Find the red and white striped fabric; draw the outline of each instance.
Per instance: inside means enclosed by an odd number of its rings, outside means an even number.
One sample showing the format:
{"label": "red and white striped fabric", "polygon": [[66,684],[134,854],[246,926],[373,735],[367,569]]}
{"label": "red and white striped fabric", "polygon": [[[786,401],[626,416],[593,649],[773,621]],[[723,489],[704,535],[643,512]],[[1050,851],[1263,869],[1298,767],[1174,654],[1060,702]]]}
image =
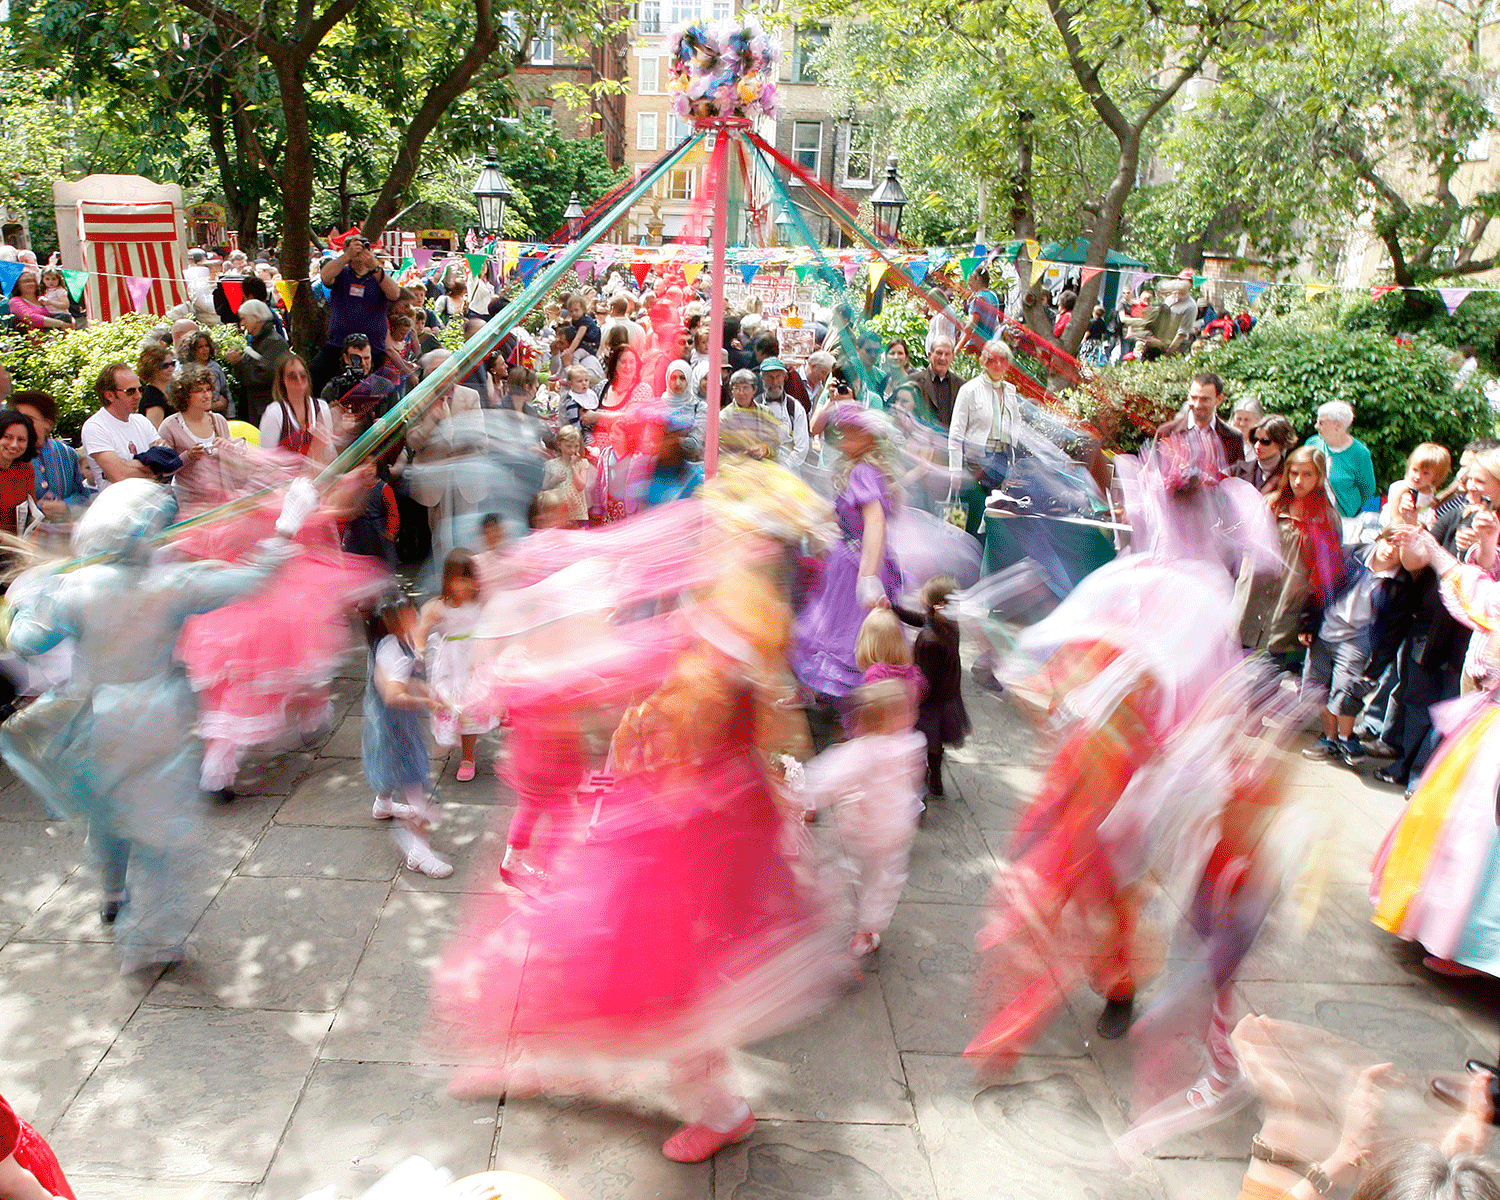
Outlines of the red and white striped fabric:
{"label": "red and white striped fabric", "polygon": [[123,203],[80,200],[77,204],[82,255],[85,269],[91,273],[93,286],[87,289],[87,308],[90,319],[107,321],[136,310],[126,287],[126,277],[148,278],[153,282],[142,310],[163,316],[173,306],[188,301],[180,253],[180,239],[175,206],[169,202]]}

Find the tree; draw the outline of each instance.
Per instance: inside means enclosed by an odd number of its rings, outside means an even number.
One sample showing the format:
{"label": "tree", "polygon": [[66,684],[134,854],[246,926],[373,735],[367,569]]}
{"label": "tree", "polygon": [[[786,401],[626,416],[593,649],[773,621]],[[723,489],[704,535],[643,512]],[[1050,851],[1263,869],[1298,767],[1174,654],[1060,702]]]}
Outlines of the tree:
{"label": "tree", "polygon": [[1284,262],[1326,245],[1333,256],[1352,228],[1365,224],[1384,245],[1394,283],[1409,289],[1448,275],[1472,274],[1494,268],[1498,257],[1479,251],[1500,208],[1500,192],[1471,178],[1479,169],[1466,166],[1469,146],[1491,127],[1477,37],[1489,10],[1455,4],[1396,10],[1370,0],[1357,0],[1342,10],[1340,21],[1314,24],[1298,44],[1258,62],[1254,70],[1222,69],[1218,87],[1194,108],[1179,115],[1162,149],[1176,163],[1175,207],[1161,224],[1184,242],[1243,230],[1261,256]]}
{"label": "tree", "polygon": [[[189,123],[200,113],[208,126],[226,197],[243,217],[264,194],[267,179],[281,203],[282,242],[291,271],[311,241],[314,194],[320,168],[334,149],[341,212],[352,212],[351,173],[374,181],[362,228],[374,236],[396,215],[417,178],[425,144],[476,91],[485,98],[486,121],[448,121],[443,137],[449,147],[482,145],[487,127],[514,106],[513,74],[544,25],[560,43],[614,34],[619,21],[602,0],[551,0],[512,19],[496,15],[492,0],[401,9],[396,23],[390,11],[371,0],[185,0],[164,6],[136,0],[105,6],[97,0],[23,0],[12,10],[34,62],[66,56],[70,86],[79,91],[143,92],[158,99],[169,119]],[[305,337],[310,299],[299,288],[293,326]],[[355,137],[337,145],[349,116]]]}

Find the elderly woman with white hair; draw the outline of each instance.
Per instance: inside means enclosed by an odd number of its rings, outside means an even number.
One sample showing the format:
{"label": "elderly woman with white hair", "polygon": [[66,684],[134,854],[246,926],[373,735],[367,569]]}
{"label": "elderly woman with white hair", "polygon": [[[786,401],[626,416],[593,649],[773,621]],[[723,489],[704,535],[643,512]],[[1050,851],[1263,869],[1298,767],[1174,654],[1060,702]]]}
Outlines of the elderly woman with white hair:
{"label": "elderly woman with white hair", "polygon": [[256,298],[243,301],[237,318],[248,340],[244,351],[228,350],[223,357],[234,366],[242,392],[238,417],[256,426],[272,401],[276,363],[290,351],[290,345],[276,332],[270,307]]}
{"label": "elderly woman with white hair", "polygon": [[1377,483],[1369,448],[1350,433],[1354,418],[1353,408],[1341,401],[1330,401],[1319,406],[1315,423],[1317,433],[1305,443],[1324,452],[1328,465],[1327,475],[1340,515],[1345,518],[1352,518],[1359,514],[1377,494]]}

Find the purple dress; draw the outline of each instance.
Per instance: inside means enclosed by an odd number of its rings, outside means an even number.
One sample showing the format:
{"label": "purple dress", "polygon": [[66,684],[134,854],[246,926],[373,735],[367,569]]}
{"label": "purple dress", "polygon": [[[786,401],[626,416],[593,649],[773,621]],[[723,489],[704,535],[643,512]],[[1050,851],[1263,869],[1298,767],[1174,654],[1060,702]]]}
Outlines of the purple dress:
{"label": "purple dress", "polygon": [[[855,595],[864,526],[863,505],[878,500],[889,524],[896,510],[896,502],[881,470],[866,462],[853,467],[844,491],[836,498],[835,511],[842,537],[826,554],[826,569],[821,586],[796,619],[790,663],[799,680],[817,693],[836,698],[844,697],[862,683],[862,673],[856,663],[855,646],[866,612]],[[887,540],[879,572],[888,598],[896,602],[902,587],[901,574]]]}

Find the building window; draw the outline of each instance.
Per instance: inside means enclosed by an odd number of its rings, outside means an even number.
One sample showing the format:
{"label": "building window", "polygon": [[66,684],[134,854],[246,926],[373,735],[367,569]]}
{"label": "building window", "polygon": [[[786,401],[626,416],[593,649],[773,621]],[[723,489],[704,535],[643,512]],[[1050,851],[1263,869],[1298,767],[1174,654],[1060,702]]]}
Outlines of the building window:
{"label": "building window", "polygon": [[810,68],[810,59],[822,46],[829,36],[830,26],[825,24],[801,27],[795,31],[791,81],[795,83],[814,83],[818,81]]}
{"label": "building window", "polygon": [[553,65],[555,60],[555,41],[553,32],[545,21],[538,31],[538,35],[530,44],[529,60],[532,65],[543,66]]}
{"label": "building window", "polygon": [[868,185],[873,184],[873,153],[874,127],[870,122],[851,121],[848,125],[844,172],[845,184]]}
{"label": "building window", "polygon": [[801,167],[816,179],[820,177],[822,126],[821,122],[795,122],[793,129],[793,139],[792,158]]}
{"label": "building window", "polygon": [[714,21],[726,20],[733,16],[733,0],[712,0],[711,9],[711,16]]}
{"label": "building window", "polygon": [[658,114],[654,112],[643,112],[637,114],[637,126],[636,149],[644,151],[656,151],[658,147]]}
{"label": "building window", "polygon": [[550,120],[553,118],[553,110],[550,104],[539,104],[534,106],[532,111],[540,117]]}
{"label": "building window", "polygon": [[701,0],[668,0],[669,25],[674,26],[700,19],[702,5]]}
{"label": "building window", "polygon": [[643,56],[638,59],[637,78],[637,93],[643,95],[655,95],[660,93],[659,69],[661,59],[656,56]]}
{"label": "building window", "polygon": [[677,201],[691,201],[694,195],[695,168],[674,168],[668,172],[662,184],[662,194],[665,199]]}
{"label": "building window", "polygon": [[638,16],[641,34],[659,34],[661,30],[661,7],[660,0],[640,0]]}
{"label": "building window", "polygon": [[675,113],[668,114],[667,125],[667,134],[666,145],[670,147],[678,145],[689,136],[692,131],[692,127]]}

